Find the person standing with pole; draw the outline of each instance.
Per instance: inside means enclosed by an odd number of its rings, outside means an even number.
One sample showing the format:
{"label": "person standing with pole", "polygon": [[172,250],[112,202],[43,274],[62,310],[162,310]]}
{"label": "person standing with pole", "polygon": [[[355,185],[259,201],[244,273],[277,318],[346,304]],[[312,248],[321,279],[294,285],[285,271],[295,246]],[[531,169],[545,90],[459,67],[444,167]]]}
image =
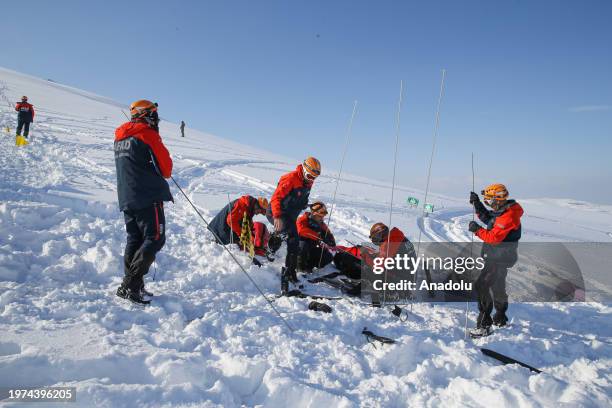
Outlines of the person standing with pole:
{"label": "person standing with pole", "polygon": [[147,273],[157,254],[165,244],[165,227],[164,202],[173,200],[166,178],[171,178],[173,163],[169,153],[162,141],[159,132],[159,118],[156,104],[147,100],[138,100],[130,105],[131,120],[123,124],[115,132],[114,150],[117,175],[117,188],[119,207],[124,214],[127,236],[127,242],[124,255],[124,278],[116,294],[135,303],[145,305],[151,302],[143,297],[153,295],[144,288],[144,277]]}
{"label": "person standing with pole", "polygon": [[[482,256],[486,258],[485,265],[475,283],[475,289],[477,293],[479,314],[476,328],[470,331],[470,335],[475,338],[490,335],[490,325],[505,326],[508,320],[506,313],[508,306],[508,296],[506,292],[506,279],[508,270],[516,263],[518,256],[518,242],[521,237],[521,218],[524,212],[519,203],[509,198],[509,192],[503,184],[491,184],[482,191],[485,204],[491,208],[491,210],[486,209],[475,191],[470,192],[469,201],[473,206],[480,221],[486,224],[486,228],[481,227],[476,221],[470,221],[468,229],[485,243],[482,249]],[[494,307],[496,312],[492,319],[491,314]]]}

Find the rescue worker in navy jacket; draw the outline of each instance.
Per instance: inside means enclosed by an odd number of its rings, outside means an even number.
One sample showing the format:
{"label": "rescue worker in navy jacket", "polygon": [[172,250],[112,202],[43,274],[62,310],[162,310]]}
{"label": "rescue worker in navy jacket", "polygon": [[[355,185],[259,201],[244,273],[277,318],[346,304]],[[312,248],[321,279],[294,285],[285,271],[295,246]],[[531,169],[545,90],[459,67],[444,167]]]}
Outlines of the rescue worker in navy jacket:
{"label": "rescue worker in navy jacket", "polygon": [[161,250],[165,242],[165,229],[164,202],[173,200],[166,178],[171,178],[172,160],[160,137],[158,125],[159,119],[156,104],[146,100],[138,100],[130,105],[131,121],[123,124],[116,130],[114,144],[119,208],[124,214],[127,236],[127,242],[124,255],[124,279],[117,291],[117,296],[142,304],[150,303],[143,296],[153,296],[144,289],[144,278],[155,259],[156,253]]}
{"label": "rescue worker in navy jacket", "polygon": [[16,104],[15,109],[18,113],[18,125],[16,131],[16,135],[17,137],[21,136],[23,129],[23,137],[28,138],[29,132],[30,123],[34,122],[34,114],[35,116],[34,107],[28,101],[28,96],[22,96],[21,100],[22,101]]}
{"label": "rescue worker in navy jacket", "polygon": [[[491,325],[502,327],[506,325],[508,320],[506,313],[508,308],[508,296],[506,292],[506,280],[508,271],[516,262],[518,258],[518,244],[522,233],[521,218],[524,212],[523,208],[514,200],[508,199],[509,194],[505,185],[497,183],[486,187],[482,192],[485,203],[491,210],[486,209],[476,192],[471,192],[469,201],[474,207],[476,214],[481,221],[486,224],[486,228],[482,228],[476,221],[469,222],[469,231],[484,241],[482,256],[486,258],[485,266],[481,272],[475,284],[478,301],[479,314],[476,328],[470,331],[471,337],[481,337],[489,334]],[[495,315],[491,317],[492,308],[495,308]]]}

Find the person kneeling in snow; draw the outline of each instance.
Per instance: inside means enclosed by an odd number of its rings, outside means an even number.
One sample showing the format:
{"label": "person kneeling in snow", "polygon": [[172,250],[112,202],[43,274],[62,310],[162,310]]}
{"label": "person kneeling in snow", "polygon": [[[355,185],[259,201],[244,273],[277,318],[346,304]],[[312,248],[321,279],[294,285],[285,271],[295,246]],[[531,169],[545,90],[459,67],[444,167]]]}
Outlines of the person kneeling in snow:
{"label": "person kneeling in snow", "polygon": [[336,243],[333,235],[324,221],[324,217],[328,214],[325,204],[319,201],[309,205],[311,211],[303,214],[298,218],[296,223],[299,240],[299,249],[297,263],[297,269],[304,272],[310,273],[314,267],[320,268],[325,266],[333,260],[333,256],[330,251],[330,247],[335,247]]}
{"label": "person kneeling in snow", "polygon": [[[469,222],[469,230],[485,242],[482,251],[486,259],[485,265],[475,284],[478,300],[479,315],[477,321],[477,328],[471,331],[473,337],[489,335],[491,325],[504,326],[507,322],[508,296],[506,292],[506,278],[508,269],[514,265],[518,258],[517,250],[518,242],[521,237],[521,217],[524,211],[516,201],[508,199],[509,194],[504,184],[492,184],[482,191],[485,202],[493,211],[487,210],[476,193],[471,191],[469,202],[473,205],[478,218],[487,225],[486,229],[481,227],[476,221]],[[496,311],[495,316],[490,316],[494,305]]]}
{"label": "person kneeling in snow", "polygon": [[255,198],[249,195],[245,195],[227,204],[209,223],[208,228],[213,234],[217,242],[224,245],[232,243],[239,245],[245,213],[252,232],[253,230],[253,216],[261,214],[265,214],[268,204],[268,200],[264,197]]}
{"label": "person kneeling in snow", "polygon": [[127,299],[135,303],[144,304],[150,303],[142,297],[153,295],[144,289],[144,278],[155,259],[156,254],[165,244],[165,219],[163,202],[174,201],[166,179],[171,177],[173,163],[169,153],[161,139],[158,126],[159,120],[156,104],[146,100],[138,100],[130,105],[131,121],[123,124],[115,131],[114,152],[117,175],[117,188],[119,207],[124,214],[127,236],[127,242],[124,255],[124,279],[117,291],[117,296]]}

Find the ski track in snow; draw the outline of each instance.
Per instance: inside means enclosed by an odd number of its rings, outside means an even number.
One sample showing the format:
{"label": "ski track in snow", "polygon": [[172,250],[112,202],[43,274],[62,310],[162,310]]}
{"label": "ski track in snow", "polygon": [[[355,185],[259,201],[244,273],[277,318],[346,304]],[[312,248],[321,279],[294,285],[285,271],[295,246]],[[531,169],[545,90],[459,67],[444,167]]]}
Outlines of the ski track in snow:
{"label": "ski track in snow", "polygon": [[[414,304],[409,320],[403,323],[385,310],[366,307],[350,299],[327,302],[335,311],[328,315],[306,310],[307,299],[277,298],[275,304],[297,332],[290,334],[223,249],[217,245],[173,186],[175,202],[166,206],[168,240],[148,278],[148,289],[160,295],[145,310],[113,296],[122,276],[121,259],[125,236],[122,214],[117,210],[112,142],[113,128],[123,121],[119,106],[95,95],[0,70],[1,169],[0,200],[0,386],[77,386],[77,403],[69,406],[125,407],[142,406],[407,406],[611,406],[612,334],[609,305],[598,303],[568,304],[519,304],[511,306],[512,326],[477,342],[463,341],[464,304]],[[245,193],[270,195],[280,174],[293,166],[284,160],[190,130],[187,141],[175,136],[164,137],[175,160],[175,177],[208,220],[226,203],[228,193],[234,198]],[[339,241],[366,240],[371,223],[388,217],[388,204],[355,187],[363,181],[344,176],[330,225]],[[394,219],[405,226],[412,240],[420,227],[426,241],[471,240],[464,227],[472,216],[469,208],[447,207],[427,217],[401,206],[395,209]],[[25,91],[33,101],[49,93],[49,101],[38,106],[31,145],[17,150],[13,136],[5,137],[4,126],[15,127],[11,101]],[[281,259],[262,268],[253,267],[242,253],[232,250],[268,295],[278,293]],[[503,366],[481,355],[477,347],[484,345],[543,369],[546,373],[537,376],[518,366]],[[374,348],[359,334],[364,327],[397,340],[398,344]],[[331,201],[335,179],[322,177],[312,196]],[[559,237],[565,235],[527,228],[528,233]],[[162,135],[176,131],[176,125],[163,122]],[[366,189],[384,188],[380,183],[371,183]],[[469,316],[472,325],[476,314],[471,306]],[[348,184],[354,191],[341,191]]]}

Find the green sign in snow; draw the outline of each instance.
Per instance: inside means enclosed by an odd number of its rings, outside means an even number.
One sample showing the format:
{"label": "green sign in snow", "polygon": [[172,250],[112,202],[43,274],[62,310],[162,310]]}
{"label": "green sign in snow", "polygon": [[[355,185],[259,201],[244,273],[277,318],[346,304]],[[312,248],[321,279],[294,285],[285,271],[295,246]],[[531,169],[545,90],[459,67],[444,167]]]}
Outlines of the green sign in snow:
{"label": "green sign in snow", "polygon": [[413,197],[408,197],[407,202],[410,206],[418,207],[419,201],[417,198]]}
{"label": "green sign in snow", "polygon": [[427,213],[433,213],[434,211],[434,205],[429,203],[425,203],[424,206],[424,211]]}

